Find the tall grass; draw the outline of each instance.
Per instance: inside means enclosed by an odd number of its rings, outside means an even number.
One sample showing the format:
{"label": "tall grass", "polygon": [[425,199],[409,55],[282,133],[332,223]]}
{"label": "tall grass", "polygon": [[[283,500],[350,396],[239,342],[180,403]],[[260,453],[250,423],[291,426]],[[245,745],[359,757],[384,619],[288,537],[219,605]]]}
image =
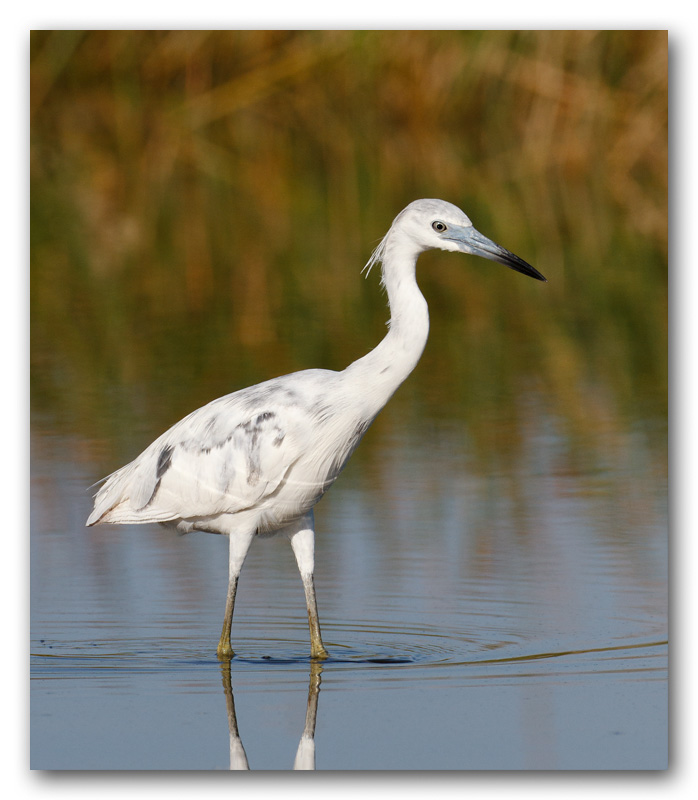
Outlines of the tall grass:
{"label": "tall grass", "polygon": [[666,410],[667,196],[667,35],[660,31],[36,31],[31,36],[32,369],[35,407],[98,437],[129,419],[114,413],[125,402],[136,415],[149,408],[162,425],[217,393],[308,365],[341,368],[375,344],[384,331],[384,298],[358,272],[396,212],[416,196],[442,197],[464,207],[479,229],[537,266],[551,281],[545,287],[488,264],[431,253],[423,258],[419,279],[432,309],[432,340],[425,356],[429,379],[406,389],[414,409],[474,418],[535,390],[579,437],[604,435],[608,419],[661,419]]}

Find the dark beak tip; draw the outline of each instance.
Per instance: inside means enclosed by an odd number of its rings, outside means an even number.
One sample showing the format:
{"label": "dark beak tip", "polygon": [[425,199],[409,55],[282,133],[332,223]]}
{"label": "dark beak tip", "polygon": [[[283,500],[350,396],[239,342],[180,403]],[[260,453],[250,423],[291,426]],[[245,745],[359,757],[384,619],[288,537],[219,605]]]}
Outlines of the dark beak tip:
{"label": "dark beak tip", "polygon": [[527,264],[528,269],[523,273],[539,281],[547,283],[547,278],[535,268]]}
{"label": "dark beak tip", "polygon": [[506,265],[510,268],[528,277],[530,277],[541,282],[548,282],[547,278],[534,268],[525,262],[524,265],[507,263]]}

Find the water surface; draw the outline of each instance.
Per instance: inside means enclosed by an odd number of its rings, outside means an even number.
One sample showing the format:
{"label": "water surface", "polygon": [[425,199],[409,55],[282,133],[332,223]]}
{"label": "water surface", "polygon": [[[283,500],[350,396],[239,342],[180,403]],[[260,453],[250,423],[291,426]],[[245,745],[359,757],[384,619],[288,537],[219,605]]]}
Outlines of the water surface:
{"label": "water surface", "polygon": [[242,575],[233,630],[235,657],[228,670],[215,657],[227,579],[227,540],[204,533],[178,537],[156,526],[84,527],[92,478],[75,454],[93,449],[94,443],[53,433],[41,419],[34,427],[32,565],[32,767],[47,769],[229,769],[291,769],[305,729],[301,762],[319,769],[662,769],[667,763],[666,547],[664,490],[652,480],[652,456],[641,431],[618,444],[631,460],[587,473],[567,474],[557,471],[565,439],[539,420],[526,434],[535,463],[521,463],[521,474],[482,475],[472,470],[460,439],[449,425],[428,422],[399,436],[379,428],[372,444],[382,454],[373,462],[350,467],[317,508],[317,587],[324,638],[332,656],[318,667],[310,663],[302,586],[286,541],[255,541]]}

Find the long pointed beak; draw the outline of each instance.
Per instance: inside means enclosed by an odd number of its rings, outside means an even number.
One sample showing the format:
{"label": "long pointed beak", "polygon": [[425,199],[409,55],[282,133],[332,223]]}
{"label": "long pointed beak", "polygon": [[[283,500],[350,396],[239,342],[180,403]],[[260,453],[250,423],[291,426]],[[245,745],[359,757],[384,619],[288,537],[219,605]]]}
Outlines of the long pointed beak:
{"label": "long pointed beak", "polygon": [[547,282],[547,280],[539,271],[519,257],[497,244],[480,233],[473,227],[464,227],[457,230],[452,229],[443,238],[451,239],[459,243],[464,251],[476,255],[498,262],[518,272],[540,281]]}

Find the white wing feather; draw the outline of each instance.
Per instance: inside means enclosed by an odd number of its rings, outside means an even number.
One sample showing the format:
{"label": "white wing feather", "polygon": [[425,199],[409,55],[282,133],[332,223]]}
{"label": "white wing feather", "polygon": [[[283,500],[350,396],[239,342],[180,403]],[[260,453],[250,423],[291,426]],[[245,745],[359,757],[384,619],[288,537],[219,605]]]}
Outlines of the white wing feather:
{"label": "white wing feather", "polygon": [[139,523],[231,514],[253,507],[276,490],[303,451],[304,429],[308,423],[293,401],[297,398],[283,379],[277,379],[215,400],[190,414],[157,439],[135,460],[110,476],[96,495],[94,509],[86,524],[105,522]]}

